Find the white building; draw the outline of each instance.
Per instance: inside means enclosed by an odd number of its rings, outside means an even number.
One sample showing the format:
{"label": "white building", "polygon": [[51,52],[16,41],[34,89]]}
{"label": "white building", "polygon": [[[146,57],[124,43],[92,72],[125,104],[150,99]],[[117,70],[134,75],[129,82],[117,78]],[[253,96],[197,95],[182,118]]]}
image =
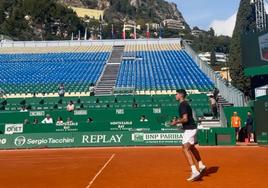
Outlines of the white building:
{"label": "white building", "polygon": [[[228,59],[228,55],[223,53],[216,53],[216,63],[219,64],[223,64],[227,63]],[[208,63],[209,64],[210,64],[211,54],[210,52],[206,52],[204,53],[200,53],[199,56],[201,60]]]}
{"label": "white building", "polygon": [[163,21],[164,26],[170,29],[180,30],[184,30],[185,28],[184,24],[181,20],[167,19]]}

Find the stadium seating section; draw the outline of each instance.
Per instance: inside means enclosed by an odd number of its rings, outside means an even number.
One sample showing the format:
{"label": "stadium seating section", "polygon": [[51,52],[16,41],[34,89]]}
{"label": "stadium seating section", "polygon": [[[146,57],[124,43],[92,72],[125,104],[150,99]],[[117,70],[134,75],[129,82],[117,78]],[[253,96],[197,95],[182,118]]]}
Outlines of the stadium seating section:
{"label": "stadium seating section", "polygon": [[213,88],[213,84],[207,76],[201,71],[193,60],[189,56],[184,50],[177,51],[174,50],[170,51],[138,51],[134,52],[136,57],[135,59],[131,59],[125,60],[121,64],[116,86],[120,88],[121,87],[131,88],[133,87],[139,90],[174,90],[178,88],[182,88],[190,90],[208,91]]}
{"label": "stadium seating section", "polygon": [[81,52],[77,53],[54,53],[32,54],[2,54],[0,57],[0,85],[3,90],[9,93],[50,93],[57,92],[57,87],[60,83],[64,83],[67,90],[72,91],[80,92],[88,90],[90,83],[95,83],[98,79],[109,56],[108,52]]}
{"label": "stadium seating section", "polygon": [[[32,47],[12,47],[0,48],[0,88],[8,94],[47,93],[57,93],[57,87],[60,83],[64,83],[67,92],[87,92],[91,83],[96,83],[99,78],[112,51],[113,45],[92,45],[90,46],[77,46],[71,47],[67,46],[57,47],[40,47],[36,48]],[[138,91],[143,90],[174,90],[178,88],[184,88],[190,90],[208,91],[212,89],[213,84],[209,79],[198,67],[186,52],[180,48],[178,44],[164,44],[140,44],[126,45],[125,50],[124,57],[121,64],[116,84],[116,89],[125,88],[133,88]]]}
{"label": "stadium seating section", "polygon": [[[175,96],[164,95],[146,96],[138,95],[136,96],[113,96],[91,97],[68,97],[60,98],[58,97],[52,98],[4,99],[0,100],[0,117],[1,121],[0,126],[0,131],[4,131],[5,124],[22,123],[27,119],[29,122],[29,132],[31,133],[35,131],[31,127],[33,121],[36,116],[30,114],[35,113],[44,112],[40,116],[36,115],[40,123],[43,120],[46,114],[50,114],[55,122],[58,117],[62,117],[65,122],[69,116],[75,122],[79,123],[80,125],[84,125],[89,117],[93,119],[92,127],[85,128],[82,126],[81,131],[93,131],[104,130],[112,126],[110,123],[114,121],[118,122],[132,122],[135,127],[144,127],[144,124],[140,124],[140,116],[145,115],[149,120],[150,126],[155,125],[157,130],[163,123],[170,120],[179,113],[177,111],[178,104],[175,100]],[[188,97],[191,104],[197,117],[203,116],[204,113],[208,113],[210,111],[208,99],[207,95],[203,94],[193,94]],[[50,132],[54,130],[56,126],[42,126],[40,125],[36,132],[40,132],[45,131]],[[72,100],[74,102],[75,108],[79,112],[68,112],[66,109],[67,103]],[[23,106],[29,109],[27,112],[19,112]],[[79,111],[86,111],[86,114],[80,114]],[[119,114],[114,112],[119,110]],[[27,126],[25,126],[25,130],[27,130]],[[123,116],[121,113],[123,110]]]}

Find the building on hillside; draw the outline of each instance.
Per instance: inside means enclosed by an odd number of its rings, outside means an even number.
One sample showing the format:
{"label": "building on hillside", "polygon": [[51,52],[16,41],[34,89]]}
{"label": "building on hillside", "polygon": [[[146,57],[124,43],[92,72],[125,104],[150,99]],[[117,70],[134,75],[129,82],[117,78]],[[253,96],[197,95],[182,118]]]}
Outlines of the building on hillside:
{"label": "building on hillside", "polygon": [[[221,65],[225,65],[227,63],[228,59],[228,55],[223,53],[216,53],[216,64]],[[210,52],[206,52],[204,53],[200,53],[199,56],[201,60],[209,64],[210,64],[211,54]]]}
{"label": "building on hillside", "polygon": [[[88,18],[93,19],[99,20],[101,18],[103,20],[104,11],[102,10],[89,9],[83,8],[73,7],[69,7],[71,8],[75,11],[78,16],[79,17],[84,19],[88,17]],[[86,19],[85,21],[87,21]]]}
{"label": "building on hillside", "polygon": [[169,29],[181,30],[185,29],[184,22],[183,24],[182,20],[167,19],[163,21],[163,25]]}
{"label": "building on hillside", "polygon": [[220,73],[220,75],[221,77],[229,82],[233,81],[232,80],[230,76],[230,68],[228,67],[222,67]]}
{"label": "building on hillside", "polygon": [[204,33],[205,31],[198,29],[193,29],[191,32],[191,33],[194,37],[198,37]]}
{"label": "building on hillside", "polygon": [[151,23],[150,25],[150,29],[151,28],[155,30],[158,30],[160,28],[160,24],[155,23]]}

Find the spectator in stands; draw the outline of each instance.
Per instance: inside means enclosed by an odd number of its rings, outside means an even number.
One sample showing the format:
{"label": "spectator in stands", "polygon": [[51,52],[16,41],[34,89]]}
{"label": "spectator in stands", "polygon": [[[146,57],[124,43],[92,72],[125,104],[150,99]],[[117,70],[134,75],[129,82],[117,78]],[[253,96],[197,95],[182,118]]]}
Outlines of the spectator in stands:
{"label": "spectator in stands", "polygon": [[51,116],[48,114],[47,114],[45,118],[44,117],[44,121],[43,119],[41,123],[44,124],[53,124],[53,120]]}
{"label": "spectator in stands", "polygon": [[57,120],[56,125],[62,125],[63,124],[63,120],[62,117],[58,117]]}
{"label": "spectator in stands", "polygon": [[73,122],[71,118],[72,117],[68,117],[66,123],[68,124],[72,124]]}
{"label": "spectator in stands", "polygon": [[248,115],[247,118],[246,123],[245,121],[247,133],[247,138],[248,138],[250,142],[254,142],[254,133],[253,122],[253,118],[251,113],[250,111],[246,114]]}
{"label": "spectator in stands", "polygon": [[68,107],[66,107],[68,112],[70,112],[74,111],[75,107],[73,101],[70,101],[67,106]]}
{"label": "spectator in stands", "polygon": [[39,124],[39,122],[38,118],[34,118],[33,124],[35,125]]}
{"label": "spectator in stands", "polygon": [[25,125],[29,125],[30,123],[29,119],[25,119],[23,124]]}
{"label": "spectator in stands", "polygon": [[4,97],[5,96],[5,92],[1,87],[0,89],[0,98]]}
{"label": "spectator in stands", "polygon": [[210,100],[211,111],[213,115],[213,119],[217,119],[218,117],[217,107],[217,103],[214,97],[212,96],[211,95],[209,100]]}
{"label": "spectator in stands", "polygon": [[231,118],[231,123],[232,127],[236,128],[235,129],[236,135],[236,140],[238,141],[239,136],[239,132],[241,128],[241,118],[239,117],[237,112],[234,112],[232,117]]}
{"label": "spectator in stands", "polygon": [[65,88],[63,83],[61,83],[58,88],[58,94],[60,97],[64,97],[65,93]]}
{"label": "spectator in stands", "polygon": [[91,84],[89,88],[90,96],[94,96],[95,94],[95,89],[94,85]]}
{"label": "spectator in stands", "polygon": [[218,101],[219,90],[215,87],[213,92],[213,96],[216,101],[217,103]]}
{"label": "spectator in stands", "polygon": [[140,122],[148,122],[148,120],[145,115],[142,115],[140,118]]}
{"label": "spectator in stands", "polygon": [[137,108],[138,106],[139,105],[135,102],[132,103],[132,108]]}
{"label": "spectator in stands", "polygon": [[22,106],[20,112],[28,112],[28,111],[25,106]]}
{"label": "spectator in stands", "polygon": [[92,123],[93,122],[93,118],[89,117],[87,120],[87,123]]}

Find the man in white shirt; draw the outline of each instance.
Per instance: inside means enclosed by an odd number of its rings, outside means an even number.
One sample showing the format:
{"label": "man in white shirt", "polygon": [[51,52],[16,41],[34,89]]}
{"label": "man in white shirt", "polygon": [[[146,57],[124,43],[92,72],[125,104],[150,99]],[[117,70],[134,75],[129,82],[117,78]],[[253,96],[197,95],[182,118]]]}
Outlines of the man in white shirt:
{"label": "man in white shirt", "polygon": [[67,106],[68,107],[66,107],[68,112],[70,112],[74,111],[75,107],[73,101],[70,101]]}
{"label": "man in white shirt", "polygon": [[214,97],[212,96],[210,96],[210,100],[209,98],[210,102],[211,110],[213,115],[213,119],[217,119],[218,118],[217,103]]}
{"label": "man in white shirt", "polygon": [[53,124],[53,120],[49,114],[47,114],[45,118],[41,123],[44,124]]}

